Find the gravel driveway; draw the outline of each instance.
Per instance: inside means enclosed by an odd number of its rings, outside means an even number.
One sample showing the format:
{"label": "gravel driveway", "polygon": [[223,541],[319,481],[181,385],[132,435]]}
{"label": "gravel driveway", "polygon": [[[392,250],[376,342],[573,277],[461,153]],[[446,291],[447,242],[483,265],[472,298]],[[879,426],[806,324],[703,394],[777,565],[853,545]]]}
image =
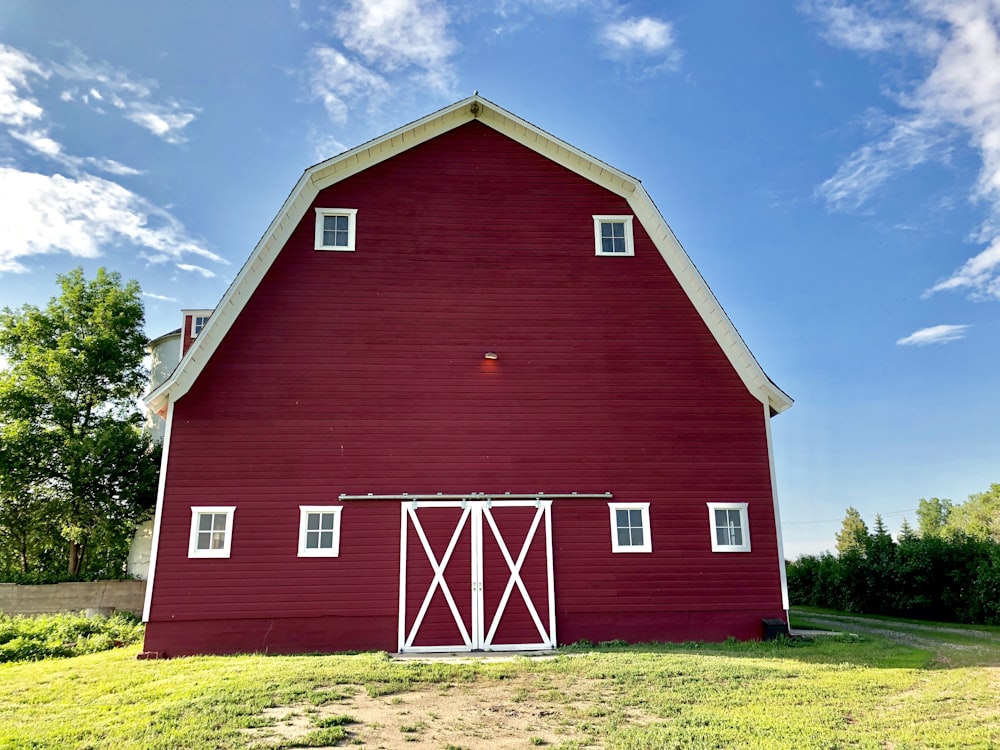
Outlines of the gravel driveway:
{"label": "gravel driveway", "polygon": [[[931,651],[940,659],[947,661],[946,652],[953,650],[986,654],[1000,650],[1000,635],[990,631],[941,625],[905,622],[846,615],[818,614],[799,612],[798,616],[814,626],[844,633],[878,636],[894,642]],[[981,639],[985,644],[968,643],[968,639]]]}

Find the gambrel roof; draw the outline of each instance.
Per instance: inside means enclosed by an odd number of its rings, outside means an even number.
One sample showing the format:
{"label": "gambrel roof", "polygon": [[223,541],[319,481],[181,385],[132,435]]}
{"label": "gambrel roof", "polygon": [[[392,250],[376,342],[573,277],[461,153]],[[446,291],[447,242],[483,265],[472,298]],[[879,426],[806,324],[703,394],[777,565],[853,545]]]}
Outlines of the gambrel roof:
{"label": "gambrel roof", "polygon": [[769,379],[749,350],[733,324],[655,206],[640,181],[571,146],[476,94],[376,139],[306,169],[249,258],[223,296],[207,324],[168,379],[145,398],[151,410],[164,414],[169,403],[180,398],[189,390],[320,191],[340,181],[475,119],[483,124],[625,199],[748,389],[776,415],[792,406],[792,399]]}

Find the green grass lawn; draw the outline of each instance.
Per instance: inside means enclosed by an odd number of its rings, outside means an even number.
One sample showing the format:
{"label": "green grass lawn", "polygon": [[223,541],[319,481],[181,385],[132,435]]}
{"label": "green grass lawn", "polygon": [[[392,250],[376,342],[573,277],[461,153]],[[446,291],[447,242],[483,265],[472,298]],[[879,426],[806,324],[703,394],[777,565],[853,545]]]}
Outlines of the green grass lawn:
{"label": "green grass lawn", "polygon": [[[563,649],[553,658],[424,662],[392,659],[381,653],[341,656],[275,657],[268,656],[206,657],[136,662],[136,646],[77,657],[0,665],[0,748],[223,748],[329,746],[488,748],[503,732],[518,732],[524,745],[572,748],[1000,748],[1000,640],[995,631],[982,636],[963,635],[958,642],[969,663],[948,666],[935,648],[916,648],[871,635],[792,642],[613,646]],[[799,613],[795,623],[808,625],[810,613]]]}

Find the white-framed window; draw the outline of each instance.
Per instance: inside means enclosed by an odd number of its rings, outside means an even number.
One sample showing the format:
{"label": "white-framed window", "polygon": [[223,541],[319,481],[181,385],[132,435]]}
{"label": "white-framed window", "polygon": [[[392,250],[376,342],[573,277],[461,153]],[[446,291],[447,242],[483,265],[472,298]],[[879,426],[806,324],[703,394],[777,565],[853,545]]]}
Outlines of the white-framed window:
{"label": "white-framed window", "polygon": [[707,502],[710,522],[712,550],[718,552],[747,552],[751,551],[749,526],[748,521],[748,503],[744,502]]}
{"label": "white-framed window", "polygon": [[192,521],[189,548],[189,558],[229,558],[230,554],[235,506],[192,506]]}
{"label": "white-framed window", "polygon": [[298,557],[337,557],[339,553],[339,545],[342,507],[337,506],[300,506],[300,519],[298,553]]}
{"label": "white-framed window", "polygon": [[634,256],[634,249],[632,223],[633,217],[629,215],[594,215],[595,247],[596,255],[629,256]]}
{"label": "white-framed window", "polygon": [[192,332],[191,330],[192,337],[197,337],[208,323],[209,316],[194,316],[192,319]]}
{"label": "white-framed window", "polygon": [[612,552],[652,552],[649,516],[649,502],[644,503],[609,503],[612,547]]}
{"label": "white-framed window", "polygon": [[316,208],[315,250],[342,251],[355,251],[356,218],[357,209],[323,208]]}

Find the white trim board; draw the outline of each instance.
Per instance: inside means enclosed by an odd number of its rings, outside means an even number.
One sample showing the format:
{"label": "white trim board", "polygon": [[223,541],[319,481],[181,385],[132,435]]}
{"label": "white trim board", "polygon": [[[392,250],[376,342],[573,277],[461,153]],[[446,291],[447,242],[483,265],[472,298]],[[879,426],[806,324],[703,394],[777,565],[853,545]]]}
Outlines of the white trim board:
{"label": "white trim board", "polygon": [[593,499],[610,500],[613,496],[611,492],[599,493],[550,493],[546,492],[530,493],[496,493],[472,492],[465,494],[415,494],[407,493],[382,495],[369,493],[365,495],[356,495],[340,494],[338,500],[343,501],[382,501],[386,500],[419,502],[460,501],[482,500],[487,502],[509,500],[527,500],[540,501],[546,499]]}
{"label": "white trim board", "polygon": [[162,447],[160,469],[158,481],[157,500],[155,510],[151,549],[145,593],[142,622],[149,623],[149,618],[155,578],[162,517],[163,504],[166,481],[173,416],[173,404],[169,402],[165,422],[164,437]]}
{"label": "white trim board", "polygon": [[786,613],[786,623],[787,621],[787,614],[790,607],[783,541],[783,535],[780,512],[779,498],[776,477],[772,431],[770,423],[770,414],[765,406],[764,415],[765,429],[770,471],[770,479],[772,490],[773,512],[776,532],[777,550],[782,602],[782,606]]}

